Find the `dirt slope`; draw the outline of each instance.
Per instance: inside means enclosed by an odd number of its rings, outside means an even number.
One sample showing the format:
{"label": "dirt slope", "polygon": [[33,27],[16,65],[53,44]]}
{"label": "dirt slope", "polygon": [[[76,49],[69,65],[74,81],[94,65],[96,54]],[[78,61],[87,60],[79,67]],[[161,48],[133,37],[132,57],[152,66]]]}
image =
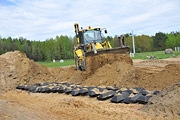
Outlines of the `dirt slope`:
{"label": "dirt slope", "polygon": [[175,83],[165,89],[159,94],[157,96],[153,96],[150,100],[148,104],[145,106],[144,106],[142,110],[143,110],[152,114],[159,115],[157,116],[161,115],[165,117],[169,117],[171,119],[180,119],[180,83]]}

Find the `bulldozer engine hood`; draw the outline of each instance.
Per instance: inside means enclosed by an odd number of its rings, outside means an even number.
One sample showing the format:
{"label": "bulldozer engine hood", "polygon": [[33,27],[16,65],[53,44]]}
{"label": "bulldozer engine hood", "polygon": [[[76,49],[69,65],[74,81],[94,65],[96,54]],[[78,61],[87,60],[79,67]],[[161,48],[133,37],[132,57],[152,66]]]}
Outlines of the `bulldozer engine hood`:
{"label": "bulldozer engine hood", "polygon": [[95,44],[95,48],[98,49],[103,49],[102,45],[100,43],[96,42]]}

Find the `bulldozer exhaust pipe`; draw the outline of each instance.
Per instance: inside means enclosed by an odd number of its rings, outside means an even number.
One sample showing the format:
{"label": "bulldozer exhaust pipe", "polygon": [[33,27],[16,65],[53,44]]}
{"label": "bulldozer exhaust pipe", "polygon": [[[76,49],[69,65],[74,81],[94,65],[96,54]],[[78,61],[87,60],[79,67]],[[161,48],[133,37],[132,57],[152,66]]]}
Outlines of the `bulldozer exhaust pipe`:
{"label": "bulldozer exhaust pipe", "polygon": [[122,35],[118,37],[119,48],[120,47],[124,47],[125,45],[124,39],[124,35]]}

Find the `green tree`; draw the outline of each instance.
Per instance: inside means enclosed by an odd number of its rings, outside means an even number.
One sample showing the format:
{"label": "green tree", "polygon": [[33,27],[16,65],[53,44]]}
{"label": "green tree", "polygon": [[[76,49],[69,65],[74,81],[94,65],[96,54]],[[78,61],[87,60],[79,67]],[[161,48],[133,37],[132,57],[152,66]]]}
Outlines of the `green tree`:
{"label": "green tree", "polygon": [[177,34],[176,39],[176,47],[180,47],[180,34]]}
{"label": "green tree", "polygon": [[157,32],[153,38],[153,42],[154,48],[156,50],[164,50],[166,46],[165,47],[165,43],[168,38],[164,33],[160,32],[158,32],[158,34]]}
{"label": "green tree", "polygon": [[166,48],[170,48],[174,49],[174,48],[176,45],[176,38],[174,34],[166,34],[167,38],[166,42],[165,45],[166,43]]}
{"label": "green tree", "polygon": [[[152,37],[151,37],[147,35],[138,35],[140,36],[136,36],[134,37],[135,45],[136,52],[140,52],[151,51],[153,47],[153,42]],[[132,37],[130,36],[126,38],[125,37],[125,42],[129,47],[130,45],[131,52],[134,52],[132,51],[133,49]]]}

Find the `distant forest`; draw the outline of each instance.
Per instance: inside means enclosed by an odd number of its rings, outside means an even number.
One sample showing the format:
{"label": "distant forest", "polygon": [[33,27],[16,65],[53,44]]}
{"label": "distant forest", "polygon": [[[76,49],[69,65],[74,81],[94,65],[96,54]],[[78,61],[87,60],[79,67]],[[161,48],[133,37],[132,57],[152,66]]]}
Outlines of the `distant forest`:
{"label": "distant forest", "polygon": [[[27,57],[34,60],[35,61],[52,61],[53,59],[57,60],[64,59],[72,59],[73,57],[73,49],[76,44],[76,39],[75,37],[71,37],[60,35],[62,36],[56,36],[55,40],[52,38],[45,41],[32,41],[22,37],[16,38],[10,38],[12,37],[4,38],[0,37],[0,54],[7,53],[5,52],[18,50],[24,53],[26,53]],[[161,50],[165,50],[166,48],[170,48],[174,49],[174,47],[180,47],[180,32],[176,32],[166,33],[159,32],[155,34],[155,36],[142,35],[138,35],[134,37],[135,40],[136,52],[157,51]],[[117,47],[118,43],[118,36],[113,37],[109,36],[106,37],[102,39],[105,41],[110,41],[112,47]],[[127,33],[126,35],[125,33],[125,41],[126,45],[130,46],[132,53],[132,39],[131,34]]]}

